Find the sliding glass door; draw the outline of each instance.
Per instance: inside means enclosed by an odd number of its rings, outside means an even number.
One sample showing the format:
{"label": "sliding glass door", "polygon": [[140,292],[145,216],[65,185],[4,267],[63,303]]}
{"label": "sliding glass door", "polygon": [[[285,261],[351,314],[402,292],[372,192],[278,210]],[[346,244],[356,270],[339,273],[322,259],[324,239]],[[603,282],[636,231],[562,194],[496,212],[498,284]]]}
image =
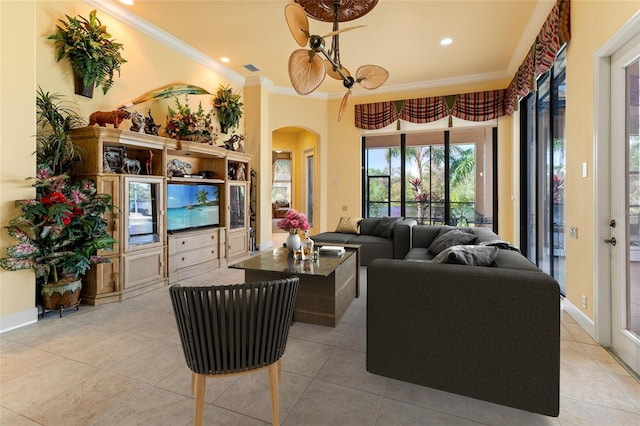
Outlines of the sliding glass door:
{"label": "sliding glass door", "polygon": [[558,55],[552,69],[537,81],[537,90],[521,101],[521,177],[521,246],[523,253],[539,267],[557,280],[564,295],[566,289],[565,266],[565,176],[566,168],[565,145],[565,88],[566,84],[565,67],[565,50]]}

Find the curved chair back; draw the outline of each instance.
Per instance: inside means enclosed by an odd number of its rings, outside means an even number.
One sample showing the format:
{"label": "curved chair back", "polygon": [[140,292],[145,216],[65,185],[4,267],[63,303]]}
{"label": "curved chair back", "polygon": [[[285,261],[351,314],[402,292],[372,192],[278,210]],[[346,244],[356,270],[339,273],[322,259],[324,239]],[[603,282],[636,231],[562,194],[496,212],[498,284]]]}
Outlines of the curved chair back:
{"label": "curved chair back", "polygon": [[219,286],[193,287],[171,286],[169,290],[187,365],[194,373],[207,375],[224,374],[245,371],[264,367],[279,360],[284,353],[292,318],[299,280],[296,276],[285,279],[263,282]]}

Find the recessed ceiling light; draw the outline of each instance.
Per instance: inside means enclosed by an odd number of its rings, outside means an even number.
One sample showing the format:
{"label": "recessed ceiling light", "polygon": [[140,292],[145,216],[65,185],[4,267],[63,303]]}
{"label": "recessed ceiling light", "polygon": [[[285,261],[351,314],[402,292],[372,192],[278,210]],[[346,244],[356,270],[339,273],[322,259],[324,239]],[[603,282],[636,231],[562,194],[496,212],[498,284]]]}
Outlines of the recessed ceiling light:
{"label": "recessed ceiling light", "polygon": [[230,61],[231,60],[227,57],[222,57],[220,58],[221,62],[225,63],[229,63]]}
{"label": "recessed ceiling light", "polygon": [[121,3],[127,5],[132,5],[134,4],[134,0],[120,0]]}
{"label": "recessed ceiling light", "polygon": [[452,44],[453,40],[450,38],[443,38],[440,42],[440,44],[444,46]]}

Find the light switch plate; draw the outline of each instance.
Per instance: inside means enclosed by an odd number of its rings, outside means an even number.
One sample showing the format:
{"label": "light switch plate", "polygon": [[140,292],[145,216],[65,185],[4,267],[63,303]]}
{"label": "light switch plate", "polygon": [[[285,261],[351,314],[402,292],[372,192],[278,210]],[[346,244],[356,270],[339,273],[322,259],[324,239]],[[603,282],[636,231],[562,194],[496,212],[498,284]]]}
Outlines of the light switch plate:
{"label": "light switch plate", "polygon": [[587,177],[588,173],[587,162],[583,162],[582,165],[582,177],[585,178]]}

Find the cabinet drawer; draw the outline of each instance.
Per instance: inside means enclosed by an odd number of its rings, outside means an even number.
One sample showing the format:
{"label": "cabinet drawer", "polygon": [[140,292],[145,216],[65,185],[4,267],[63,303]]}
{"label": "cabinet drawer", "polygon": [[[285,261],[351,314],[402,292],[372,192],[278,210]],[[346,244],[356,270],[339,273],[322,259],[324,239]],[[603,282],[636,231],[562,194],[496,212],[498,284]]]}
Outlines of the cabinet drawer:
{"label": "cabinet drawer", "polygon": [[217,247],[218,243],[218,232],[212,232],[210,233],[206,233],[194,235],[195,234],[180,236],[178,236],[174,239],[170,239],[170,244],[174,244],[173,251],[170,247],[170,252],[179,253],[195,249],[209,247]]}
{"label": "cabinet drawer", "polygon": [[170,270],[176,270],[198,264],[218,259],[218,250],[216,245],[211,247],[206,247],[176,254],[172,257],[173,261],[170,266]]}

